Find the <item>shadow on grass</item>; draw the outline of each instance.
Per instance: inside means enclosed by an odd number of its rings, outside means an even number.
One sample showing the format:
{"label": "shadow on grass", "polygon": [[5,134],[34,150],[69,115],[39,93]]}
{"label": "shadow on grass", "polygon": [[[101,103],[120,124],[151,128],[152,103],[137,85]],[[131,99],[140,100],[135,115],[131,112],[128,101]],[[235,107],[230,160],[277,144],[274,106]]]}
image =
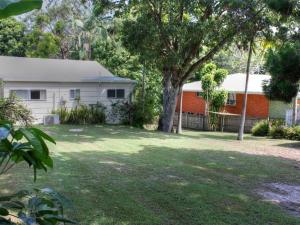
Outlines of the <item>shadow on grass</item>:
{"label": "shadow on grass", "polygon": [[[194,225],[204,224],[209,225],[225,224],[252,225],[263,224],[284,225],[294,225],[299,224],[300,220],[287,215],[278,207],[260,200],[255,194],[254,190],[262,184],[268,182],[300,183],[300,172],[292,166],[297,162],[274,157],[249,155],[241,153],[209,150],[179,149],[166,147],[144,146],[143,150],[133,154],[110,152],[104,152],[88,149],[81,152],[65,152],[55,156],[55,169],[48,174],[39,173],[37,186],[43,187],[50,186],[61,192],[74,202],[74,211],[69,213],[83,225],[111,225],[115,224],[138,225],[160,225],[164,224],[177,225],[185,224]],[[8,186],[11,191],[32,186],[31,181],[26,179],[26,173],[23,167],[17,167],[6,179],[2,179],[0,185],[0,194],[4,186]],[[11,179],[14,175],[15,179]]]}
{"label": "shadow on grass", "polygon": [[300,142],[296,141],[295,142],[287,143],[280,144],[277,146],[288,148],[292,148],[298,150],[300,150]]}
{"label": "shadow on grass", "polygon": [[[162,132],[156,131],[149,131],[142,129],[127,126],[123,126],[97,125],[93,126],[71,125],[60,125],[58,126],[41,126],[41,128],[55,137],[57,141],[87,141],[89,142],[100,141],[104,139],[142,139],[153,138],[161,140],[180,139],[192,138],[193,139],[199,139],[204,138],[220,140],[237,140],[237,134],[235,133],[210,132],[200,131],[184,130],[182,136],[174,133],[167,134]],[[262,140],[263,138],[254,137],[248,134],[245,135],[245,140]],[[78,128],[82,129],[82,132],[70,132],[70,129]]]}

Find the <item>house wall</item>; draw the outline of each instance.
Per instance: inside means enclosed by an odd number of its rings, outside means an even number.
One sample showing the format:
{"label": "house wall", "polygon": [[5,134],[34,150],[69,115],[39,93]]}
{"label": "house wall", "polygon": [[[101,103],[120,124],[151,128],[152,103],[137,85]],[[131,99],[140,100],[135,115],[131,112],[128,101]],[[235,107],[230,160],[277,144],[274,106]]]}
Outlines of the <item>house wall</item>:
{"label": "house wall", "polygon": [[[269,114],[269,102],[267,98],[265,96],[256,94],[248,94],[247,114],[245,114],[249,117],[260,118],[267,118]],[[188,112],[196,114],[205,114],[205,101],[202,97],[198,97],[196,92],[184,92],[183,95],[183,112]],[[225,109],[228,113],[239,114],[243,113],[242,112],[243,98],[244,94],[237,94],[236,97],[236,104],[235,106],[231,106],[227,105]],[[178,107],[178,103],[177,106],[177,111],[179,110]]]}
{"label": "house wall", "polygon": [[[98,102],[102,103],[107,109],[107,113],[109,117],[111,108],[111,104],[118,101],[125,101],[129,100],[133,89],[133,85],[126,83],[54,83],[32,82],[6,82],[4,86],[4,97],[8,97],[11,90],[30,90],[35,89],[46,90],[46,100],[23,100],[24,104],[31,110],[33,115],[36,119],[35,123],[42,123],[45,115],[51,114],[52,111],[57,109],[63,105],[62,102],[65,102],[65,106],[70,109],[78,105],[78,101],[70,99],[70,89],[80,89],[80,103],[88,105],[91,104],[95,104]],[[107,89],[125,89],[125,98],[121,100],[115,99],[111,99],[107,98]],[[113,118],[109,118],[109,122],[114,123],[118,122],[113,120]]]}
{"label": "house wall", "polygon": [[287,103],[280,101],[270,101],[270,118],[275,119],[285,119],[286,115],[286,110],[291,109],[293,108],[291,103]]}

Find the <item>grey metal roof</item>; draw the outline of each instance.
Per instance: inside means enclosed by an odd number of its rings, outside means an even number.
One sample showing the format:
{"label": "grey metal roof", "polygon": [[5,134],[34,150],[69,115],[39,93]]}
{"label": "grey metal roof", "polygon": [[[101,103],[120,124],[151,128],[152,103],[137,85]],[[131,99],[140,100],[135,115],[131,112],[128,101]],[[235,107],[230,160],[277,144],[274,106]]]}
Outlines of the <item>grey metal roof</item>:
{"label": "grey metal roof", "polygon": [[[238,93],[244,93],[245,90],[246,74],[240,73],[236,73],[238,74],[232,74],[227,76],[219,89],[223,89],[229,92]],[[249,78],[248,91],[248,93],[257,94],[264,94],[263,87],[263,82],[266,81],[266,82],[270,81],[271,77],[272,76],[266,75],[257,75],[251,74]],[[197,81],[197,82],[188,83],[183,86],[183,91],[202,92],[202,86],[201,81]]]}
{"label": "grey metal roof", "polygon": [[21,57],[16,57],[0,56],[0,78],[4,81],[45,82],[135,82],[128,79],[120,78],[115,76],[109,71],[97,62],[93,61],[70,60],[54,59],[29,58]]}

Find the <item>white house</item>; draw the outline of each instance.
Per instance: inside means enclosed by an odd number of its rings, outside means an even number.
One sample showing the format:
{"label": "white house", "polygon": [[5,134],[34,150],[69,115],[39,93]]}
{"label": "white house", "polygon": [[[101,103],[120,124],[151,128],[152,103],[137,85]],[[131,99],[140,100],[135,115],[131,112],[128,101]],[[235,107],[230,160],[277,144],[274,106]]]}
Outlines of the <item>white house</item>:
{"label": "white house", "polygon": [[119,101],[131,101],[131,96],[135,83],[133,80],[117,77],[98,63],[94,61],[64,60],[58,59],[42,59],[34,58],[12,57],[0,56],[0,78],[3,82],[2,92],[5,98],[14,93],[19,97],[32,112],[33,115],[36,119],[36,123],[42,123],[45,116],[49,115],[53,111],[64,105],[69,109],[77,105],[80,98],[80,104],[92,105],[98,102],[102,104],[107,108],[108,113],[113,103]]}

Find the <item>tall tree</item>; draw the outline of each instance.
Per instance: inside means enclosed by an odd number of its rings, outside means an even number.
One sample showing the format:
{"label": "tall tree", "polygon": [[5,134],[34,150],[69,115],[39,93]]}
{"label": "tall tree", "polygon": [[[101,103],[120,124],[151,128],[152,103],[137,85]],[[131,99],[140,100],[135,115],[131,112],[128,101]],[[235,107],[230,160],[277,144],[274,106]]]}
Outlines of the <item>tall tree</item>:
{"label": "tall tree", "polygon": [[32,57],[51,58],[56,58],[59,53],[59,39],[56,35],[51,32],[45,31],[50,21],[49,17],[46,15],[38,15],[35,19],[33,27],[33,29],[26,37],[26,56]]}
{"label": "tall tree", "polygon": [[267,95],[270,99],[279,100],[287,102],[291,102],[294,98],[293,122],[295,125],[297,116],[297,103],[295,100],[297,96],[299,91],[300,79],[300,40],[295,42],[286,42],[281,46],[270,50],[267,57],[267,61],[266,66],[272,77],[271,82],[265,85],[264,89]]}
{"label": "tall tree", "polygon": [[173,118],[175,113],[176,99],[180,89],[186,81],[192,77],[197,68],[209,61],[214,55],[233,40],[248,24],[257,19],[264,10],[264,4],[259,0],[247,0],[243,1],[229,0],[223,1],[213,0],[191,1],[183,1],[141,0],[137,1],[96,1],[96,5],[104,6],[96,8],[102,12],[105,7],[116,10],[117,15],[125,13],[127,17],[123,27],[123,42],[130,52],[137,54],[149,62],[153,63],[159,70],[163,78],[163,111],[161,119],[162,123],[160,129],[166,132],[171,132],[173,125]]}
{"label": "tall tree", "polygon": [[12,18],[8,18],[10,19],[6,19],[0,20],[0,55],[13,56],[25,56],[25,48],[24,44],[25,36],[25,25],[21,22],[19,22]]}
{"label": "tall tree", "polygon": [[243,140],[244,138],[244,130],[246,118],[247,103],[248,95],[248,89],[250,72],[250,68],[253,51],[254,37],[250,40],[249,45],[249,51],[247,64],[246,75],[245,89],[243,101],[243,105],[241,119],[240,127],[238,136],[238,140]]}
{"label": "tall tree", "polygon": [[275,32],[274,37],[277,42],[277,46],[268,52],[266,66],[272,77],[271,82],[265,85],[264,88],[267,95],[271,99],[281,100],[287,102],[293,102],[293,124],[295,125],[297,121],[297,96],[299,91],[300,79],[300,34],[299,30],[300,24],[300,1],[296,0],[268,0],[269,7],[279,15],[278,20],[280,23],[277,24],[277,32]]}

